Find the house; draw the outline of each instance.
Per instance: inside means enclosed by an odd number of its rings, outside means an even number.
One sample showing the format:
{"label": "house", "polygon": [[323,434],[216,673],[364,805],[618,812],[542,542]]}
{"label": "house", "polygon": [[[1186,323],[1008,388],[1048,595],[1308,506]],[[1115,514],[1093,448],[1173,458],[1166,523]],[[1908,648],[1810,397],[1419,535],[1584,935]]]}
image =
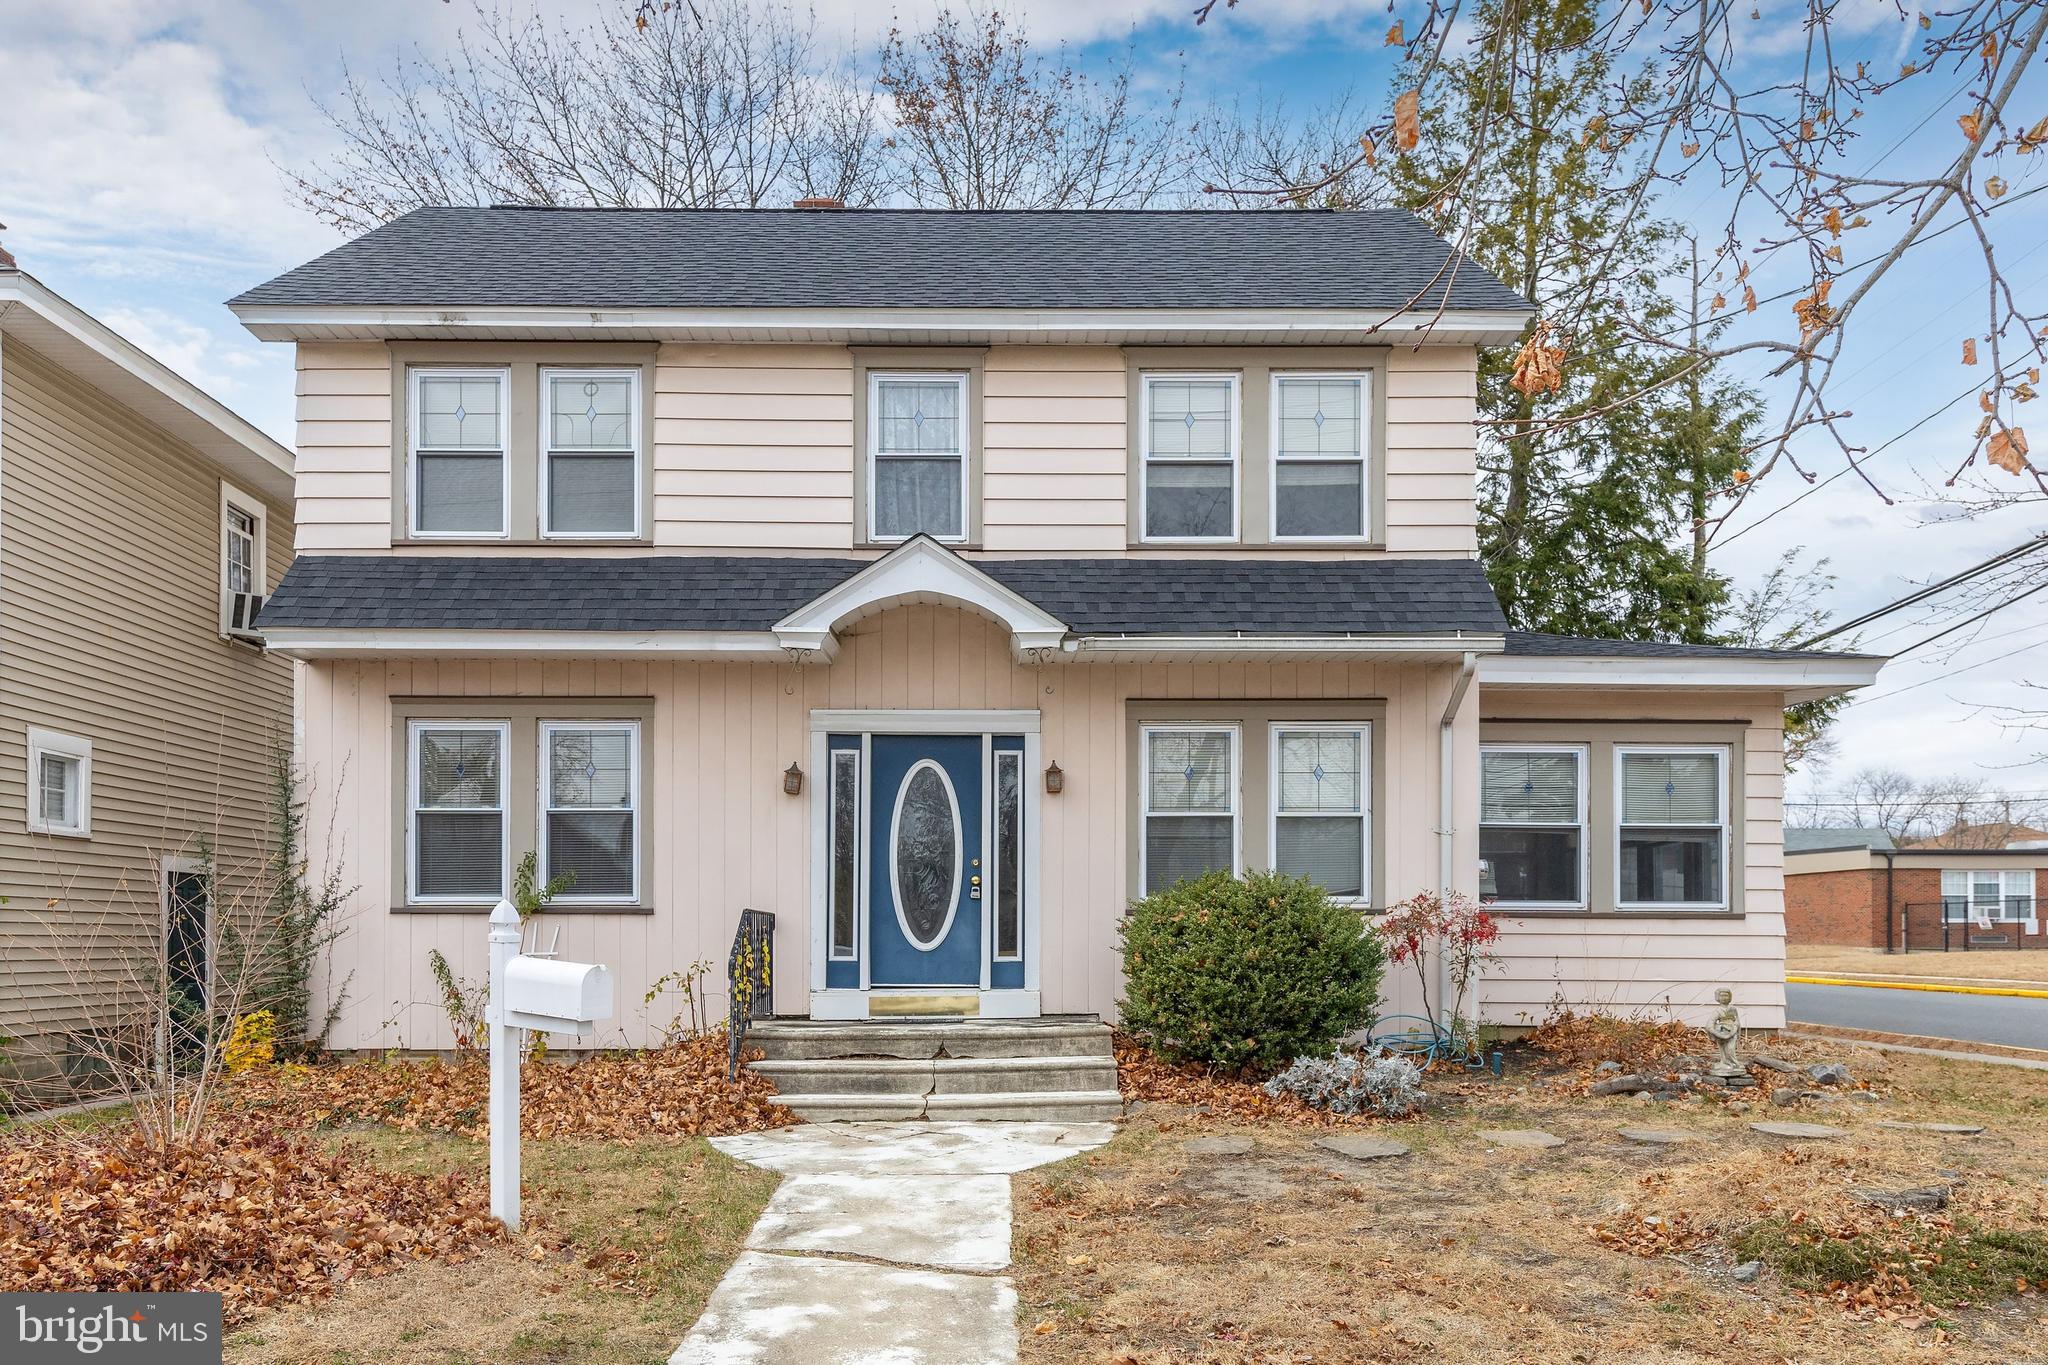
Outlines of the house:
{"label": "house", "polygon": [[1959,819],[1947,829],[1937,834],[1903,841],[1906,846],[1961,849],[2048,848],[2048,832],[2009,819],[1983,822],[1975,822]]}
{"label": "house", "polygon": [[[431,208],[408,214],[232,301],[253,334],[298,348],[298,555],[259,623],[273,650],[305,662],[304,724],[317,832],[331,829],[363,912],[327,970],[348,988],[334,1039],[356,1047],[446,1047],[428,952],[480,976],[486,911],[525,852],[576,880],[549,912],[562,954],[616,965],[623,1008],[611,1040],[648,1042],[675,1007],[671,974],[724,959],[742,910],[772,912],[773,1008],[792,1017],[1115,1015],[1121,985],[1114,926],[1130,898],[1205,868],[1281,867],[1367,909],[1444,885],[1488,898],[1511,921],[1482,1001],[1488,1020],[1532,1024],[1555,1005],[1704,1014],[1726,984],[1754,1027],[1782,1023],[1781,708],[1871,682],[1875,658],[1555,638],[1509,631],[1475,554],[1475,348],[1515,343],[1531,311],[1517,296],[1400,212],[659,211]],[[1413,983],[1390,978],[1388,1011],[1415,1011]]]}
{"label": "house", "polygon": [[2048,868],[2048,847],[2030,846],[2022,834],[2016,844],[1982,847],[1927,841],[1896,842],[1883,829],[1792,829],[1785,832],[1785,889],[1787,941],[1796,944],[1822,944],[1904,951],[2048,947],[2048,935],[2035,900],[2036,881]]}
{"label": "house", "polygon": [[293,454],[100,322],[51,291],[0,250],[0,750],[0,1081],[27,1103],[61,1097],[100,1079],[98,1064],[154,965],[170,960],[175,990],[200,991],[208,979],[213,910],[260,897],[274,791],[272,759],[291,743],[293,664],[265,652],[251,625],[263,595],[288,562],[293,538]]}

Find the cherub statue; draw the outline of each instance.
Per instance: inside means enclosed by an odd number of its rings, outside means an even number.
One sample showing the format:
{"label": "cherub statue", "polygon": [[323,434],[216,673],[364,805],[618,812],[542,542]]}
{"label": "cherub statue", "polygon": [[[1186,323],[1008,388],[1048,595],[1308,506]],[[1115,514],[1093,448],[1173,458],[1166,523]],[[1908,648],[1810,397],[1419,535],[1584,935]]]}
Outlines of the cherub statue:
{"label": "cherub statue", "polygon": [[1747,1078],[1749,1072],[1735,1057],[1735,1043],[1741,1028],[1738,1010],[1732,1005],[1732,992],[1727,988],[1719,988],[1715,993],[1715,1000],[1722,1007],[1706,1027],[1706,1032],[1717,1044],[1720,1056],[1710,1067],[1710,1074],[1721,1079]]}

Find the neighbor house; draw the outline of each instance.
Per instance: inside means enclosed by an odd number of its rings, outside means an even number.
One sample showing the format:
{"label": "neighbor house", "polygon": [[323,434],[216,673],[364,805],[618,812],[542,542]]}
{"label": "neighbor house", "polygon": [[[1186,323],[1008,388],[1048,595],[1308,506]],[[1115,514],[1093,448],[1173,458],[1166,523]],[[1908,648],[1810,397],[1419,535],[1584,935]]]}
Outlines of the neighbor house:
{"label": "neighbor house", "polygon": [[188,995],[206,988],[215,908],[261,897],[273,805],[272,760],[291,744],[293,664],[265,652],[252,624],[265,592],[291,556],[293,455],[97,319],[50,291],[0,251],[0,942],[0,1082],[32,1102],[96,1084],[110,1037],[132,1023],[160,964],[172,963],[172,988]]}
{"label": "neighbor house", "polygon": [[2048,847],[2030,841],[2026,830],[1982,847],[1931,840],[1896,842],[1881,828],[1810,829],[1786,830],[1785,883],[1787,939],[1794,944],[1835,945],[1905,951],[2048,947],[2048,933],[2035,901],[2036,881],[2048,873]]}
{"label": "neighbor house", "polygon": [[[448,1045],[428,952],[481,975],[487,911],[526,852],[576,880],[552,908],[562,954],[614,965],[622,1011],[604,1036],[645,1043],[675,1010],[671,975],[724,957],[743,909],[773,913],[774,1009],[808,1017],[1115,1015],[1118,919],[1129,899],[1202,869],[1280,867],[1368,910],[1438,886],[1486,897],[1510,920],[1484,1017],[1524,1025],[1558,1006],[1703,1014],[1724,984],[1758,1028],[1782,1023],[1781,708],[1871,682],[1873,658],[1542,637],[1509,631],[1475,553],[1476,348],[1515,343],[1531,308],[1403,212],[634,211],[436,208],[413,212],[233,301],[254,334],[298,347],[299,555],[260,621],[271,648],[305,662],[304,725],[317,832],[330,831],[362,912],[328,967],[329,990],[348,984],[334,1041],[359,1047]],[[1388,1010],[1415,1010],[1414,983],[1390,974]]]}

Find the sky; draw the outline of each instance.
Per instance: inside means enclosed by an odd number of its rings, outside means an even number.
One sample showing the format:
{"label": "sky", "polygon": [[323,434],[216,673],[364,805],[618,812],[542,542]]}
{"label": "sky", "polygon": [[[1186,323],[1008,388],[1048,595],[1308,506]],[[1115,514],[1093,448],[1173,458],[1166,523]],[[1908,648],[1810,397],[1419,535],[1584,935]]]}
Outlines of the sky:
{"label": "sky", "polygon": [[[0,0],[0,241],[39,277],[289,444],[293,374],[289,348],[249,338],[222,300],[338,243],[339,236],[290,203],[283,174],[329,153],[336,142],[314,104],[336,94],[344,67],[373,74],[410,52],[446,53],[470,15],[467,4],[427,0],[69,0]],[[1944,487],[1977,422],[1960,341],[1984,322],[1983,292],[1967,288],[1975,245],[1960,231],[1927,248],[1880,293],[1852,336],[1837,401],[1853,410],[1856,444],[1883,448],[1868,465],[1882,497],[1815,441],[1802,447],[1817,487],[1784,470],[1765,480],[1718,536],[1714,561],[1741,584],[1753,583],[1792,549],[1827,559],[1838,583],[1826,603],[1844,620],[2048,529],[2048,505],[2039,500],[1968,515],[1964,491]],[[1140,91],[1167,90],[1184,71],[1189,104],[1277,96],[1302,109],[1351,87],[1370,108],[1388,99],[1387,0],[1247,0],[1194,27],[1191,0],[1018,0],[1002,7],[1039,41],[1072,43],[1085,63],[1105,61],[1130,46]],[[2048,657],[2048,593],[1896,661],[1838,725],[1834,758],[1793,778],[1793,801],[1812,802],[1855,769],[1888,764],[1928,778],[1957,773],[2008,791],[2048,794],[2048,731],[2014,727],[2000,708],[2048,708],[2048,696],[2028,686]],[[1874,163],[1922,166],[1955,152],[1953,76],[1876,110],[1861,127]],[[2037,300],[2048,283],[2048,195],[2015,208],[1998,240],[2010,277]],[[1861,647],[1884,653],[1912,644],[1991,600],[1973,586],[1880,621],[1857,637]],[[819,29],[835,41],[872,45],[896,14],[908,27],[932,11],[931,1],[818,0]],[[1911,36],[1889,0],[1844,0],[1843,38],[1875,61],[1896,62]],[[1793,59],[1792,0],[1764,0],[1746,61],[1762,64]],[[1680,185],[1659,208],[1680,219],[1713,219],[1716,188]],[[2017,193],[2048,181],[2048,156],[2007,171]],[[1754,280],[1761,295],[1794,281],[1764,265]],[[1772,389],[1760,363],[1737,362],[1734,374]],[[1832,815],[1828,806],[1794,805],[1793,819]],[[548,0],[547,12],[586,9]]]}

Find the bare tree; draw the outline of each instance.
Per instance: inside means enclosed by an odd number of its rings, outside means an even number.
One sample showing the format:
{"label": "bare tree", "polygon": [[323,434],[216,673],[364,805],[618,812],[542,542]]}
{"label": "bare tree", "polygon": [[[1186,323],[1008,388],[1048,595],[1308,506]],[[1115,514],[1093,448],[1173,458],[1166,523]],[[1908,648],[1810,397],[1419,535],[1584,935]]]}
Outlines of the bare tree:
{"label": "bare tree", "polygon": [[294,197],[326,222],[347,231],[362,231],[420,206],[456,204],[629,207],[751,207],[819,194],[861,205],[883,193],[879,98],[844,55],[832,60],[818,46],[813,18],[772,0],[705,0],[660,7],[610,0],[583,25],[479,5],[454,57],[438,61],[417,53],[372,83],[345,72],[343,100],[320,109],[343,144],[326,162],[287,174]]}
{"label": "bare tree", "polygon": [[1043,54],[999,12],[968,10],[966,17],[943,8],[928,27],[912,35],[893,29],[882,49],[879,80],[893,107],[900,191],[917,205],[965,209],[1144,208],[1169,195],[1181,174],[1183,157],[1175,121],[1182,96],[1179,85],[1149,105],[1133,98],[1130,51],[1099,80],[1077,68],[1064,47]]}
{"label": "bare tree", "polygon": [[[1349,89],[1335,99],[1298,114],[1282,98],[1239,100],[1210,107],[1193,122],[1190,132],[1191,175],[1210,192],[1193,196],[1197,202],[1244,209],[1269,207],[1276,202],[1295,207],[1350,208],[1383,202],[1388,193],[1377,169],[1359,163],[1356,130],[1368,117]],[[1314,186],[1297,195],[1286,193],[1299,186]]]}
{"label": "bare tree", "polygon": [[[1753,447],[1746,478],[1727,488],[1711,521],[1718,527],[1781,464],[1811,483],[1817,475],[1794,452],[1794,437],[1812,430],[1882,497],[1861,463],[1869,450],[1830,391],[1854,321],[1884,282],[1909,279],[1929,242],[1955,231],[1971,241],[1986,330],[1966,343],[1958,362],[1969,374],[1957,399],[1975,396],[1982,418],[1956,476],[1982,461],[2046,494],[2048,481],[2031,459],[2016,408],[2034,397],[2048,349],[2042,335],[2048,305],[2012,284],[1996,248],[1991,224],[2041,187],[2013,194],[2010,177],[2048,145],[2048,118],[2029,124],[2019,111],[2040,104],[2039,75],[2026,82],[2048,36],[2048,7],[2035,0],[1964,0],[1940,10],[1888,6],[1906,37],[1899,64],[1854,55],[1856,30],[1871,13],[1833,0],[1808,0],[1769,15],[1744,0],[1643,0],[1609,6],[1579,49],[1597,54],[1612,75],[1601,83],[1599,107],[1575,134],[1597,149],[1637,148],[1605,192],[1624,212],[1641,212],[1666,185],[1715,183],[1719,199],[1698,221],[1715,311],[1731,310],[1744,325],[1700,344],[1683,328],[1642,328],[1638,339],[1698,363],[1745,353],[1763,359],[1787,390]],[[1389,151],[1413,151],[1422,135],[1421,106],[1457,44],[1498,75],[1501,109],[1519,108],[1519,95],[1554,56],[1519,41],[1521,11],[1544,0],[1425,0],[1392,21],[1383,40],[1405,56],[1397,93],[1384,113],[1357,126],[1354,154],[1314,179],[1287,186],[1220,185],[1225,194],[1296,197],[1339,184]],[[1939,112],[1951,83],[1962,98],[1950,151],[1927,170],[1909,170],[1870,143],[1859,123],[1877,101],[1901,102],[1904,91],[1924,92]],[[1484,227],[1482,168],[1491,130],[1483,119],[1466,133],[1468,172],[1443,179],[1434,216],[1450,218],[1461,242]],[[1521,359],[1540,382],[1571,364],[1537,323]],[[1765,262],[1794,268],[1797,284],[1759,298],[1751,272]],[[1747,61],[1763,38],[1791,42],[1790,60]],[[1194,10],[1197,23],[1262,0],[1206,0]],[[1948,268],[1942,290],[1971,287]]]}
{"label": "bare tree", "polygon": [[1858,771],[1841,784],[1805,801],[1787,801],[1788,824],[1806,828],[1881,828],[1898,843],[1967,849],[2002,848],[2048,818],[2048,803],[2034,796],[1989,788],[1975,778],[1959,776],[1918,779],[1896,768],[1872,767]]}

